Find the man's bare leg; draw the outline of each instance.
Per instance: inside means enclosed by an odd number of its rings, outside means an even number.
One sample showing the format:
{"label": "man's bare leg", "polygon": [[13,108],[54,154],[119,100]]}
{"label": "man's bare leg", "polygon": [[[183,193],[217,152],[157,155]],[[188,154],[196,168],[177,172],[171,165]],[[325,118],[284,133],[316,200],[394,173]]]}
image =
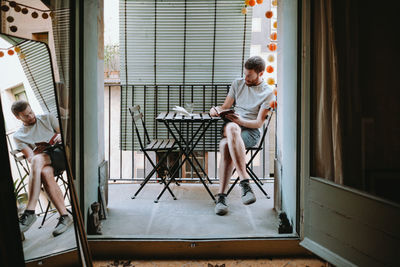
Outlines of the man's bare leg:
{"label": "man's bare leg", "polygon": [[235,123],[228,123],[225,128],[225,133],[227,140],[229,151],[231,158],[241,180],[249,179],[249,176],[246,170],[246,161],[245,146],[243,141],[241,137],[241,130],[239,126]]}
{"label": "man's bare leg", "polygon": [[246,159],[245,146],[243,140],[241,136],[241,129],[238,124],[232,123],[228,123],[225,128],[225,134],[227,137],[227,141],[230,155],[238,173],[240,178],[241,195],[242,203],[246,205],[252,204],[257,200],[254,194],[249,183],[249,176],[246,169]]}
{"label": "man's bare leg", "polygon": [[223,138],[220,142],[220,147],[219,145],[221,157],[220,161],[220,165],[218,173],[220,184],[218,193],[221,194],[225,194],[227,186],[228,186],[230,178],[231,178],[233,169],[233,162],[229,151],[227,138]]}
{"label": "man's bare leg", "polygon": [[60,215],[67,215],[67,211],[65,206],[64,199],[62,192],[54,177],[54,171],[53,167],[49,166],[45,166],[42,170],[41,175],[41,179],[44,187],[51,201],[55,206]]}
{"label": "man's bare leg", "polygon": [[41,153],[41,154],[36,155],[32,158],[31,163],[31,171],[29,183],[29,188],[28,203],[26,209],[29,210],[35,210],[36,205],[39,198],[41,185],[41,173],[43,168],[51,163],[50,157],[46,154],[45,153]]}

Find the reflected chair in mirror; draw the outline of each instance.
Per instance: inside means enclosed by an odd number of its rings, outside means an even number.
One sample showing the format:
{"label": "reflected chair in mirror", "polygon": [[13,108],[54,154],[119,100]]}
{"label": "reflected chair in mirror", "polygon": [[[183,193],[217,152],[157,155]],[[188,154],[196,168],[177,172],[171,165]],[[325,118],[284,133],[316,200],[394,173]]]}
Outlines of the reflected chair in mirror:
{"label": "reflected chair in mirror", "polygon": [[[21,180],[25,176],[29,177],[30,173],[30,168],[29,164],[27,160],[21,151],[13,148],[10,138],[10,133],[7,136],[8,145],[10,146],[10,154],[12,155],[17,168],[18,173]],[[48,216],[49,212],[55,214],[56,209],[52,206],[50,199],[43,187],[41,189],[45,196],[47,200],[47,205],[45,210],[43,207],[43,203],[39,198],[38,202],[40,211],[37,215],[43,217],[42,221],[38,229],[42,228],[46,220],[52,216]],[[68,195],[69,189],[69,185],[67,181],[63,176],[65,171],[61,171],[53,175],[56,179],[56,183],[64,190],[63,194],[64,200],[68,199],[68,204],[70,202],[69,193]],[[28,184],[28,180],[22,184],[25,193],[28,193],[27,186]],[[71,210],[67,208],[67,211],[72,215]],[[65,207],[70,207],[70,204],[69,204]]]}
{"label": "reflected chair in mirror", "polygon": [[[246,155],[251,152],[251,156],[249,160],[247,161],[246,166],[246,170],[250,177],[260,190],[266,197],[268,199],[270,199],[270,197],[267,193],[262,186],[264,184],[263,183],[258,177],[251,167],[253,162],[253,161],[259,152],[263,149],[264,143],[269,127],[270,122],[272,117],[274,113],[274,109],[271,108],[269,113],[268,114],[264,123],[265,127],[261,138],[260,141],[257,146],[253,147],[246,148]],[[227,190],[227,195],[229,195],[232,190],[237,183],[238,183],[240,179],[238,176],[230,187],[228,191]],[[234,169],[232,173],[233,174],[234,173],[236,169]]]}
{"label": "reflected chair in mirror", "polygon": [[[28,194],[28,190],[27,187],[28,183],[28,179],[30,172],[30,167],[28,162],[24,155],[23,155],[21,151],[18,150],[13,148],[13,145],[10,139],[10,136],[15,132],[11,132],[6,135],[10,153],[12,156],[14,160],[16,168],[17,169],[20,181],[24,180],[22,184],[23,189],[24,193]],[[38,202],[40,210],[39,214],[43,214],[44,211],[42,202],[39,198]]]}
{"label": "reflected chair in mirror", "polygon": [[[56,177],[56,183],[61,187],[59,188],[63,187],[64,191],[63,194],[64,202],[67,198],[68,202],[68,205],[66,205],[67,211],[69,213],[72,215],[72,211],[69,209],[71,201],[68,192],[69,194],[69,186],[68,182],[64,177],[64,175],[65,171],[61,171],[53,175]],[[53,214],[50,217],[56,214],[56,210],[53,206],[51,209],[52,202],[51,204],[50,198],[46,194],[48,201],[46,209],[43,215],[43,218],[40,226],[39,229],[42,228],[47,218],[49,212]]]}
{"label": "reflected chair in mirror", "polygon": [[[148,132],[146,128],[144,118],[144,114],[140,110],[140,105],[136,105],[128,108],[132,119],[133,127],[135,128],[136,136],[137,136],[140,148],[140,151],[144,153],[145,158],[149,161],[153,168],[151,172],[147,175],[134,195],[131,199],[135,199],[136,197],[151,178],[155,173],[160,177],[161,181],[167,189],[175,201],[177,199],[173,192],[168,186],[166,181],[168,177],[171,177],[171,171],[166,162],[168,156],[172,151],[175,147],[176,141],[173,139],[150,139]],[[163,156],[158,160],[157,164],[154,163],[149,154],[149,152],[159,153],[163,153]],[[143,134],[140,133],[140,128],[142,128]],[[153,202],[157,203],[158,199]],[[162,172],[166,172],[166,175]]]}

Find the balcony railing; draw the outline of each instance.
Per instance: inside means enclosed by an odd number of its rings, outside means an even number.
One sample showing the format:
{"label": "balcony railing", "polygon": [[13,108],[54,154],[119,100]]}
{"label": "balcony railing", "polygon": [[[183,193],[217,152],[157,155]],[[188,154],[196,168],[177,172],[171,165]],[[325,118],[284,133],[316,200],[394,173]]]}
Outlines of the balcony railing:
{"label": "balcony railing", "polygon": [[[209,85],[202,84],[192,85],[135,85],[105,84],[104,88],[105,134],[105,154],[109,164],[109,180],[114,182],[121,181],[141,181],[153,168],[140,151],[127,107],[134,105],[140,105],[144,116],[146,127],[151,138],[171,138],[165,126],[155,121],[155,117],[162,112],[172,110],[176,105],[185,107],[185,103],[194,103],[194,112],[208,112],[212,105],[222,105],[229,89],[229,84]],[[221,122],[210,127],[198,145],[195,154],[212,181],[217,179],[219,155],[218,148],[220,137]],[[272,136],[264,141],[264,148],[255,159],[252,167],[258,176],[264,179],[271,179],[273,156],[274,139]],[[177,178],[187,181],[198,181],[189,164],[184,164],[182,169]],[[171,164],[177,159],[179,152],[171,154],[167,164]],[[150,155],[154,161],[161,156],[154,153]],[[271,123],[268,135],[271,135],[271,130],[276,124]],[[191,129],[186,133],[191,135]],[[185,132],[185,126],[182,131]]]}

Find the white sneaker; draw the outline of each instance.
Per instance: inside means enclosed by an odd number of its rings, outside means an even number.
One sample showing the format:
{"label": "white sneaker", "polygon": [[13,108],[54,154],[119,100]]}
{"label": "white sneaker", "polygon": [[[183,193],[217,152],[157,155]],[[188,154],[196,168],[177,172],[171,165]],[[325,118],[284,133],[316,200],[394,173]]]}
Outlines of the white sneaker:
{"label": "white sneaker", "polygon": [[59,220],[56,226],[54,231],[53,232],[53,236],[57,236],[61,234],[67,230],[70,225],[72,225],[73,221],[68,214],[64,216],[60,216]]}
{"label": "white sneaker", "polygon": [[241,194],[242,203],[246,205],[252,204],[252,203],[256,202],[256,198],[253,191],[252,192],[252,188],[251,188],[248,180],[243,180],[245,181],[241,181],[240,184],[242,195]]}
{"label": "white sneaker", "polygon": [[226,203],[226,195],[224,194],[218,194],[217,197],[218,197],[217,202],[215,208],[215,213],[218,215],[225,215],[228,211],[228,205]]}
{"label": "white sneaker", "polygon": [[19,217],[19,222],[20,230],[22,233],[27,231],[33,224],[37,219],[37,215],[33,213],[34,214],[30,214],[25,212]]}

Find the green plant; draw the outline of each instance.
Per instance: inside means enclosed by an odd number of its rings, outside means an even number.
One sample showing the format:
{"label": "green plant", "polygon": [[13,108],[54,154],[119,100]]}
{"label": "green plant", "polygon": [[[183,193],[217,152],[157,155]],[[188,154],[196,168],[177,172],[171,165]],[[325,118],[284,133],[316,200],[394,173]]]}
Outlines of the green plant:
{"label": "green plant", "polygon": [[20,179],[16,179],[14,182],[14,191],[15,197],[18,203],[26,198],[26,193],[22,191],[24,188],[25,179],[28,177],[28,174],[26,174]]}
{"label": "green plant", "polygon": [[115,71],[119,70],[119,45],[105,45],[104,50],[104,67],[105,71]]}

